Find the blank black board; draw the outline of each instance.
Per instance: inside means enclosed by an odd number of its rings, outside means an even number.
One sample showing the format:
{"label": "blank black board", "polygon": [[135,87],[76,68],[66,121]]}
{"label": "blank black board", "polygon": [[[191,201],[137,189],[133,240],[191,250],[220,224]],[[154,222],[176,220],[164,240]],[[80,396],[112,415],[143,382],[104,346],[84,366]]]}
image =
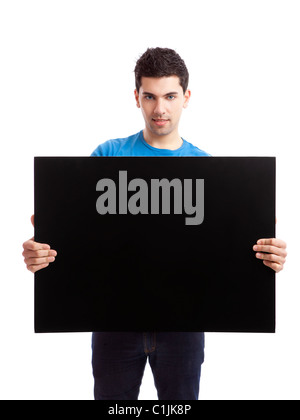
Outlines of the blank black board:
{"label": "blank black board", "polygon": [[[142,331],[264,332],[275,332],[275,273],[256,258],[252,247],[259,238],[275,237],[275,158],[268,157],[57,157],[35,157],[35,241],[50,244],[58,253],[55,262],[35,274],[35,332]],[[119,214],[119,181],[120,173],[126,173],[128,184],[137,177],[148,185],[149,214]],[[158,214],[151,214],[151,184],[153,179],[180,180],[182,187],[182,214],[177,214],[173,205],[175,193],[171,187],[169,214],[164,214],[160,204]],[[204,179],[204,218],[202,224],[186,225],[184,194],[186,179],[192,180],[194,206],[196,202],[196,179]],[[96,187],[100,179],[111,179],[116,185],[116,214],[99,214],[96,207],[97,199],[109,190],[97,191]],[[126,192],[128,200],[141,190],[137,188]],[[141,201],[136,201],[136,206],[141,205]]]}

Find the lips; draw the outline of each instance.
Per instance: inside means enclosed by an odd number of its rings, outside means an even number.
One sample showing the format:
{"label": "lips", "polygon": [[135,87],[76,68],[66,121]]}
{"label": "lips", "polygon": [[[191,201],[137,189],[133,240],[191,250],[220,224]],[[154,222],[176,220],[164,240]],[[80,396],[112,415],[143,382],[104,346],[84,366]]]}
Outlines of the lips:
{"label": "lips", "polygon": [[153,119],[155,118],[152,119],[156,125],[161,126],[165,125],[169,120],[167,119]]}

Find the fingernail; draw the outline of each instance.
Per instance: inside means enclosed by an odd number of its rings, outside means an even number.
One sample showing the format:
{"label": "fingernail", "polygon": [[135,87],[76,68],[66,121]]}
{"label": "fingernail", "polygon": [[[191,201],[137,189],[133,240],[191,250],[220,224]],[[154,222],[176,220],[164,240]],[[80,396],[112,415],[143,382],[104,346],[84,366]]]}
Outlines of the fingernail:
{"label": "fingernail", "polygon": [[255,245],[253,248],[255,251],[259,248]]}

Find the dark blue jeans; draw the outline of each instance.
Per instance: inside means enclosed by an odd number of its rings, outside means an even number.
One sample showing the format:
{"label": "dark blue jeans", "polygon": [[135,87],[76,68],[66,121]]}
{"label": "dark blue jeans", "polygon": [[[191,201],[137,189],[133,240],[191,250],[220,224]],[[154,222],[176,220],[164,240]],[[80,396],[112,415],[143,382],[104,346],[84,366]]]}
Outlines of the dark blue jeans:
{"label": "dark blue jeans", "polygon": [[93,372],[95,382],[94,391],[95,400],[137,400],[147,360],[148,359],[152,370],[159,400],[197,400],[199,395],[201,368],[204,358],[204,334],[199,332],[99,332],[93,334],[92,344],[93,354],[92,358]]}

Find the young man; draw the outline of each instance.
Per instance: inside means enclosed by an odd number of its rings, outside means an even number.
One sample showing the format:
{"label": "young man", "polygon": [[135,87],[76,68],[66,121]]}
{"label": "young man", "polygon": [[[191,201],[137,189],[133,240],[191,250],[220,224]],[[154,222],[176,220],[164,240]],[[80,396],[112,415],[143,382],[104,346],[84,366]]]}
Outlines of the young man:
{"label": "young man", "polygon": [[[151,332],[130,333],[126,332],[118,333],[97,332],[93,334],[93,372],[95,380],[95,400],[114,400],[137,399],[146,363],[148,358],[154,377],[159,399],[172,400],[198,400],[201,368],[204,358],[204,334],[200,332],[171,332],[167,333]],[[137,62],[135,70],[136,85],[135,98],[137,107],[141,109],[145,122],[145,129],[127,138],[110,140],[102,144],[93,152],[92,156],[208,156],[208,154],[181,138],[178,129],[182,110],[188,106],[191,94],[188,88],[189,75],[184,62],[176,52],[170,49],[155,48],[147,50]],[[257,258],[261,259],[264,264],[277,272],[282,270],[286,256],[286,244],[278,239],[262,238],[253,247]],[[47,266],[54,261],[57,254],[49,245],[36,243],[33,238],[23,244],[26,267],[33,273]]]}

